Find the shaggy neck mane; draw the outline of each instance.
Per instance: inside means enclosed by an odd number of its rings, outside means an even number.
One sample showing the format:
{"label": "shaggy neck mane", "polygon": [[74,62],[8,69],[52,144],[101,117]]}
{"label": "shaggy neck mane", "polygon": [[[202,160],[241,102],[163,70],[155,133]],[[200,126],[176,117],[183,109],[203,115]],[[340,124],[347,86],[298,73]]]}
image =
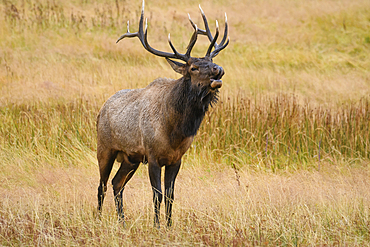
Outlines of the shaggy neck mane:
{"label": "shaggy neck mane", "polygon": [[175,132],[185,137],[195,136],[206,113],[209,107],[209,105],[218,100],[216,95],[210,95],[207,99],[203,97],[208,91],[206,93],[206,88],[196,88],[192,87],[191,79],[184,77],[179,79],[172,90],[171,95],[170,103],[171,107],[175,110],[176,117],[179,121],[175,128]]}

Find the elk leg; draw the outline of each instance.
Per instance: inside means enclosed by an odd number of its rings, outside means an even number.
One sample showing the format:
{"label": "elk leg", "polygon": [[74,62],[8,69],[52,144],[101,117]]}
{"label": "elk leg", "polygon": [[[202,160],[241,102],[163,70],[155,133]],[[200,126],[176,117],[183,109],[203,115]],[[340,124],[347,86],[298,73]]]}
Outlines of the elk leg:
{"label": "elk leg", "polygon": [[124,220],[123,203],[123,193],[124,187],[128,181],[132,178],[133,175],[136,171],[139,166],[140,163],[130,163],[126,158],[121,164],[121,165],[115,176],[112,181],[113,188],[115,201],[116,206],[118,215],[120,220],[122,221]]}
{"label": "elk leg", "polygon": [[118,153],[111,150],[106,150],[100,151],[98,149],[98,158],[100,177],[100,181],[98,189],[98,212],[101,213],[102,207],[102,206],[107,188],[107,182],[113,166],[117,154]]}
{"label": "elk leg", "polygon": [[167,225],[168,227],[172,226],[172,206],[174,198],[174,188],[175,180],[179,171],[181,165],[181,161],[180,159],[177,163],[165,167],[165,199],[164,197],[165,202],[166,216]]}
{"label": "elk leg", "polygon": [[159,223],[160,209],[160,205],[162,201],[161,179],[161,167],[155,162],[149,162],[148,168],[149,170],[149,175],[152,188],[153,192],[154,214],[155,212],[154,223],[155,227],[159,228],[160,224]]}

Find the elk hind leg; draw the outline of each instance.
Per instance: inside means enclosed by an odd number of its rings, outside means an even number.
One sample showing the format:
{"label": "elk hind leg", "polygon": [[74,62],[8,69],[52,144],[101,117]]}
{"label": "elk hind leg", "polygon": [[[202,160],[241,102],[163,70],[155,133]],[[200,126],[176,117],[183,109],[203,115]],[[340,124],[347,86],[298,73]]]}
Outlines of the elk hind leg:
{"label": "elk hind leg", "polygon": [[123,193],[124,187],[134,174],[139,166],[140,162],[136,161],[134,162],[136,163],[131,162],[127,156],[121,152],[120,151],[119,155],[122,162],[120,167],[112,181],[113,188],[115,201],[116,206],[118,215],[120,220],[124,222],[123,201]]}
{"label": "elk hind leg", "polygon": [[98,150],[98,158],[100,177],[100,181],[98,189],[98,212],[101,213],[102,207],[102,206],[107,188],[107,182],[113,166],[115,159],[118,153],[112,150],[101,150],[103,151]]}

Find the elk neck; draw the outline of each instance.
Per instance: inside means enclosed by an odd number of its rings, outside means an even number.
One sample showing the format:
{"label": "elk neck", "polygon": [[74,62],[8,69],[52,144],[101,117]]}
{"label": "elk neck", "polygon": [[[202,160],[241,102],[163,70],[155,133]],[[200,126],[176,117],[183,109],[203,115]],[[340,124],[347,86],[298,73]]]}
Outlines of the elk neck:
{"label": "elk neck", "polygon": [[[191,78],[183,77],[178,79],[175,84],[170,93],[171,97],[169,101],[170,106],[173,110],[174,115],[173,117],[177,120],[173,130],[175,135],[180,135],[186,137],[195,136],[206,113],[208,109],[210,104],[215,101],[211,98],[205,101],[203,96],[205,89],[203,88],[197,88],[192,85]],[[215,97],[217,96],[213,93],[211,97]]]}

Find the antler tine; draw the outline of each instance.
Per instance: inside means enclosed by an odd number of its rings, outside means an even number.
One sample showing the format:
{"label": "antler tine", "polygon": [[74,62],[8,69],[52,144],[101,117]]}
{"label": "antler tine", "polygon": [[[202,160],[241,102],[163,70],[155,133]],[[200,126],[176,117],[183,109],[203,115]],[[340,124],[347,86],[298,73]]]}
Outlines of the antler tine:
{"label": "antler tine", "polygon": [[[225,48],[229,44],[228,29],[227,16],[225,12],[225,27],[224,34],[223,38],[221,42],[215,49],[211,54],[211,58],[213,58],[218,55],[219,52]],[[226,38],[227,36],[227,41],[225,45]]]}
{"label": "antler tine", "polygon": [[143,28],[144,10],[145,3],[144,0],[143,0],[142,7],[141,15],[139,23],[139,28],[138,32],[132,33],[129,30],[129,20],[127,23],[127,32],[121,36],[119,38],[116,42],[117,43],[124,38],[129,37],[127,38],[138,37],[144,47],[145,48],[146,48],[144,43],[143,40],[144,35]]}
{"label": "antler tine", "polygon": [[204,12],[199,4],[199,9],[200,9],[203,21],[205,26],[205,30],[200,30],[200,34],[207,35],[207,38],[208,36],[210,42],[214,41],[213,40],[213,37],[209,28],[207,19]]}
{"label": "antler tine", "polygon": [[170,39],[170,34],[169,37],[169,44],[174,53],[171,53],[160,51],[151,47],[148,42],[147,37],[147,18],[145,21],[145,31],[143,30],[144,18],[144,8],[145,4],[144,0],[143,1],[141,14],[139,24],[139,28],[138,32],[132,33],[129,30],[129,23],[128,21],[127,28],[127,32],[120,37],[116,42],[117,43],[124,38],[138,37],[144,48],[148,51],[155,55],[167,58],[179,59],[185,61],[186,63],[189,59],[191,50],[195,43],[196,39],[197,38],[193,35],[191,40],[189,44],[189,47],[186,53],[187,54],[181,54],[177,52],[172,43]]}
{"label": "antler tine", "polygon": [[221,46],[225,43],[225,42],[228,35],[228,26],[227,15],[225,11],[225,24],[224,35],[222,40],[220,44],[218,45]]}
{"label": "antler tine", "polygon": [[129,21],[127,21],[127,32],[121,36],[119,38],[116,42],[117,43],[121,40],[126,37],[136,37],[138,36],[138,32],[132,33],[130,33],[129,28]]}
{"label": "antler tine", "polygon": [[[197,27],[196,25],[192,20],[189,13],[188,12],[188,17],[190,22],[194,29],[196,29]],[[203,35],[207,35],[206,31],[198,28],[197,30],[198,30],[197,33]]]}
{"label": "antler tine", "polygon": [[194,29],[195,29],[196,25],[195,24],[191,19],[190,15],[188,12],[188,17],[190,22]]}
{"label": "antler tine", "polygon": [[193,24],[195,25],[195,30],[192,36],[190,42],[189,40],[189,44],[187,48],[187,52],[184,54],[188,57],[190,57],[191,50],[192,50],[197,40],[198,29],[197,25]]}
{"label": "antler tine", "polygon": [[177,51],[173,45],[170,38],[170,32],[168,36],[168,41],[170,46],[174,53],[174,54],[178,56],[181,55],[181,54],[177,52]]}
{"label": "antler tine", "polygon": [[216,41],[219,35],[219,31],[218,22],[216,19],[216,32],[215,36],[211,42],[211,43],[207,51],[206,56],[206,57],[210,57],[211,51],[214,45],[217,49]]}
{"label": "antler tine", "polygon": [[[224,35],[222,40],[220,44],[217,44],[216,39],[215,37],[214,39],[209,28],[208,22],[204,12],[199,4],[199,9],[200,9],[203,21],[205,26],[205,30],[200,29],[199,28],[197,33],[202,35],[206,35],[211,43],[213,43],[214,44],[208,49],[212,49],[213,45],[216,49],[211,53],[210,54],[211,58],[212,58],[218,55],[218,53],[222,50],[227,46],[229,42],[228,33],[228,27],[227,16],[225,12],[225,26]],[[195,27],[195,25],[193,21],[191,19],[189,14],[189,20],[192,26]],[[208,51],[207,54],[209,54]],[[217,28],[218,30],[218,25]],[[226,41],[227,38],[227,43]]]}

